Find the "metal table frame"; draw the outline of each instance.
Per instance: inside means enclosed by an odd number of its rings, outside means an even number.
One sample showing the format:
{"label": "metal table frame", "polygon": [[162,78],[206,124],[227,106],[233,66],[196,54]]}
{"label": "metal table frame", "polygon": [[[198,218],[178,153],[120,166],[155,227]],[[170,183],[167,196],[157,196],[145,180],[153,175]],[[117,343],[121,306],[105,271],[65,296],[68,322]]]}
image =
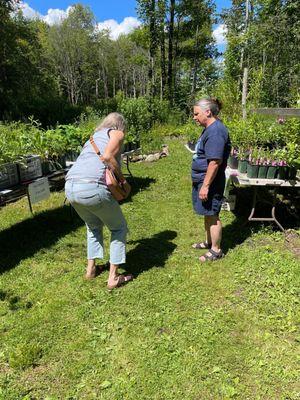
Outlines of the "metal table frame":
{"label": "metal table frame", "polygon": [[139,154],[141,150],[140,148],[125,152],[120,155],[125,162],[126,167],[129,174],[132,179],[133,177],[133,176],[129,168],[130,158],[130,156],[132,156],[136,154]]}
{"label": "metal table frame", "polygon": [[[287,187],[292,188],[292,187],[300,189],[300,181],[299,179],[287,181],[288,180],[272,179],[248,178],[246,174],[241,174],[238,170],[227,167],[226,172],[226,181],[227,179],[226,188],[228,192],[230,183],[243,187],[252,187],[255,189],[253,191],[252,206],[248,221],[260,221],[273,222],[283,231],[285,231],[283,227],[277,219],[275,213],[276,209],[277,191],[278,187]],[[264,187],[272,189],[271,216],[261,217],[255,217],[256,206],[258,202],[260,202],[258,194],[258,187]],[[270,203],[264,199],[261,201]]]}

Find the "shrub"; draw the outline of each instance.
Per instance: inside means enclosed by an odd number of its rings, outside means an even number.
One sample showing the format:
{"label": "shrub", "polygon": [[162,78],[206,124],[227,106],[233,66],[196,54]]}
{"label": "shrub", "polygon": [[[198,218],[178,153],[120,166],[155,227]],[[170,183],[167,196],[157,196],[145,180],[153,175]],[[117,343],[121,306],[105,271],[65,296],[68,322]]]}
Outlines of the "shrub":
{"label": "shrub", "polygon": [[141,97],[136,99],[124,99],[121,101],[119,110],[124,116],[127,122],[128,137],[134,142],[140,141],[140,134],[143,132],[147,132],[150,130],[152,123],[152,117],[149,108],[149,102],[145,97]]}

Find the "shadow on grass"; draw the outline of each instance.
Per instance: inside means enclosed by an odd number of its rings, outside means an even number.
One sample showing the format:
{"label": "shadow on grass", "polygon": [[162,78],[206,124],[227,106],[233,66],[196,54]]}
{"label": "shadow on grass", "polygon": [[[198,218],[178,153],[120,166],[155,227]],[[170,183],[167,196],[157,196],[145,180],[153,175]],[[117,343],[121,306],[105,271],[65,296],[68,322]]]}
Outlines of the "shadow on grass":
{"label": "shadow on grass", "polygon": [[[237,195],[237,201],[236,208],[234,212],[236,218],[231,224],[227,225],[223,228],[222,239],[222,248],[225,253],[229,250],[242,243],[254,233],[258,232],[265,226],[278,231],[279,229],[275,222],[259,221],[248,221],[252,206],[253,192],[253,188],[237,188],[232,193]],[[285,190],[285,202],[277,201],[275,213],[278,220],[286,230],[290,228],[294,229],[299,227],[299,217],[292,207],[287,208],[292,204],[292,200],[290,200],[290,204],[285,204],[287,203],[289,192]],[[273,198],[269,190],[265,188],[260,188],[255,209],[254,217],[271,217],[271,210],[273,202]],[[295,192],[292,193],[295,197]]]}
{"label": "shadow on grass", "polygon": [[154,267],[164,267],[167,260],[170,255],[175,249],[178,246],[171,241],[177,236],[177,232],[170,230],[166,230],[156,234],[149,238],[146,238],[134,241],[129,241],[128,244],[138,244],[135,248],[129,251],[127,255],[127,260],[126,271],[134,275],[136,278],[141,272],[146,271]]}
{"label": "shadow on grass", "polygon": [[[84,223],[78,216],[76,212],[68,206],[65,206],[35,214],[33,218],[29,218],[6,229],[0,232],[0,274],[13,268],[22,260],[32,256],[39,251],[50,247],[58,241],[62,237],[75,230]],[[137,193],[153,184],[156,179],[137,177],[133,179],[129,177],[129,181],[132,185],[132,192],[130,197],[127,201]]]}
{"label": "shadow on grass", "polygon": [[231,223],[223,227],[222,236],[222,249],[225,254],[231,249],[235,248],[238,245],[243,243],[247,239],[255,232],[258,232],[261,228],[261,224],[257,223],[253,224],[247,220],[247,217],[243,216],[237,216],[236,214],[236,219]]}
{"label": "shadow on grass", "polygon": [[150,187],[151,184],[156,182],[157,181],[153,178],[145,177],[147,178],[139,177],[128,177],[126,178],[131,187],[131,191],[130,195],[123,203],[130,201],[131,201],[132,197],[141,191],[149,187]]}
{"label": "shadow on grass", "polygon": [[76,229],[84,223],[78,218],[71,218],[69,207],[64,206],[54,209],[45,211],[37,214],[33,217],[18,223],[0,232],[0,274],[13,268],[22,260],[32,256],[42,249],[49,248],[61,238]]}

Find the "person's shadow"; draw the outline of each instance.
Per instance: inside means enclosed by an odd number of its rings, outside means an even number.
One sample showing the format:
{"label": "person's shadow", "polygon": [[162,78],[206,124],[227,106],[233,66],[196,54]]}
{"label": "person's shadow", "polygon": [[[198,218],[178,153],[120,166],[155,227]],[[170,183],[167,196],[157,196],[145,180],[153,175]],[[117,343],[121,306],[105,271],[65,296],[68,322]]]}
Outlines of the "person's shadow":
{"label": "person's shadow", "polygon": [[[252,206],[253,188],[246,187],[244,188],[235,188],[232,192],[232,194],[236,194],[236,207],[233,213],[235,217],[234,221],[224,227],[222,234],[222,248],[225,254],[226,253],[251,237],[253,233],[259,232],[264,225],[275,230],[279,230],[278,226],[273,222],[267,221],[248,221]],[[285,229],[290,228],[297,228],[299,225],[299,220],[296,214],[292,215],[283,202],[277,202],[276,207],[276,217],[280,223],[282,223]],[[258,198],[255,208],[254,217],[271,217],[271,207],[273,200],[271,195],[266,188],[265,190],[261,190],[260,196],[262,200]],[[285,191],[286,198],[289,192]]]}
{"label": "person's shadow", "polygon": [[[72,207],[65,206],[43,211],[29,218],[15,224],[1,231],[0,232],[0,274],[17,266],[23,260],[33,256],[42,249],[46,249],[54,245],[61,238],[73,231],[74,231],[84,224]],[[128,200],[134,195],[150,186],[156,180],[151,178],[135,177],[132,182],[132,178],[129,179],[132,186],[132,193]]]}
{"label": "person's shadow", "polygon": [[137,244],[137,246],[133,249],[128,252],[127,255],[126,271],[132,274],[136,277],[142,272],[150,269],[154,267],[164,267],[167,260],[170,255],[175,249],[178,246],[171,241],[177,236],[177,232],[170,230],[166,230],[155,234],[149,238],[145,238],[133,241],[129,241],[128,244]]}
{"label": "person's shadow", "polygon": [[125,200],[121,202],[124,203],[132,200],[132,196],[133,197],[137,194],[143,190],[147,189],[152,184],[156,182],[157,181],[153,178],[147,177],[134,177],[128,176],[130,177],[126,177],[126,179],[131,186],[131,191],[129,197]]}
{"label": "person's shadow", "polygon": [[79,228],[84,223],[78,218],[71,218],[70,213],[70,208],[66,206],[61,207],[41,212],[32,217],[15,224],[8,228],[0,232],[0,274],[13,268],[19,264],[23,260],[32,256],[41,250],[49,248],[59,241],[62,237]]}

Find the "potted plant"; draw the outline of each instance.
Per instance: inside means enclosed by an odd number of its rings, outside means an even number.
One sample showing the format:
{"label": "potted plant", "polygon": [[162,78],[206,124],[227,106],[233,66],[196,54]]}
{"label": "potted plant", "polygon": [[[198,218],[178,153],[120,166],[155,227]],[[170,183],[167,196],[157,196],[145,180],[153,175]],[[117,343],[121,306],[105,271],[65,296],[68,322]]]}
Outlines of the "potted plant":
{"label": "potted plant", "polygon": [[277,160],[277,178],[283,180],[287,179],[288,175],[288,167],[286,161],[287,153],[286,148],[283,148],[275,150],[275,156]]}
{"label": "potted plant", "polygon": [[259,165],[260,153],[258,148],[254,148],[250,150],[249,159],[249,161],[247,167],[247,177],[250,178],[256,178],[258,177]]}
{"label": "potted plant", "polygon": [[241,173],[245,173],[247,172],[248,158],[248,152],[244,147],[240,146],[238,150],[238,171]]}
{"label": "potted plant", "polygon": [[267,179],[273,179],[277,178],[278,170],[278,163],[277,156],[275,151],[270,151],[268,161],[269,166],[268,167],[267,175]]}
{"label": "potted plant", "polygon": [[229,155],[228,162],[228,166],[233,169],[237,169],[238,167],[238,150],[233,147],[231,150],[230,157]]}
{"label": "potted plant", "polygon": [[295,180],[297,175],[297,169],[300,168],[300,145],[296,143],[290,142],[291,143],[287,143],[286,150],[286,162],[289,168],[288,173],[287,179],[291,180]]}

